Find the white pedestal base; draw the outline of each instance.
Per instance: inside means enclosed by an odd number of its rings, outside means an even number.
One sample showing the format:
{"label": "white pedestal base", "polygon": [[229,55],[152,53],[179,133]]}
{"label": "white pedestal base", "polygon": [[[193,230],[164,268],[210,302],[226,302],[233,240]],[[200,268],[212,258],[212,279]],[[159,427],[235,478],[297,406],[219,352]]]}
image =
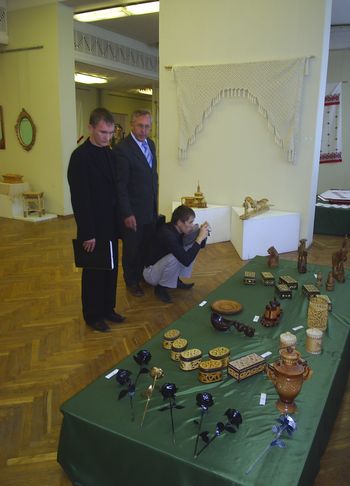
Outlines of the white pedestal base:
{"label": "white pedestal base", "polygon": [[253,217],[246,220],[241,220],[240,217],[244,212],[243,207],[232,207],[231,232],[231,241],[242,260],[254,258],[257,255],[266,256],[269,247],[274,246],[278,253],[283,253],[297,250],[299,242],[300,218],[299,213],[274,210],[270,210]]}
{"label": "white pedestal base", "polygon": [[[230,232],[231,222],[231,210],[230,206],[211,205],[209,204],[207,208],[192,208],[196,214],[195,223],[201,224],[207,221],[211,227],[211,234],[207,240],[207,244],[221,242],[230,240],[231,230]],[[182,203],[177,201],[173,201],[172,206],[172,211]]]}

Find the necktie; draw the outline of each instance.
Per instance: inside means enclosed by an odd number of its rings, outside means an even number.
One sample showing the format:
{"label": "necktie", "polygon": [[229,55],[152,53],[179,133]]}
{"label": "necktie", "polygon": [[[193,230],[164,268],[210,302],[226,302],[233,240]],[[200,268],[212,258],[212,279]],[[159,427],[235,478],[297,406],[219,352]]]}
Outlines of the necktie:
{"label": "necktie", "polygon": [[145,156],[150,167],[151,169],[152,167],[153,157],[147,142],[145,139],[142,143],[143,152]]}

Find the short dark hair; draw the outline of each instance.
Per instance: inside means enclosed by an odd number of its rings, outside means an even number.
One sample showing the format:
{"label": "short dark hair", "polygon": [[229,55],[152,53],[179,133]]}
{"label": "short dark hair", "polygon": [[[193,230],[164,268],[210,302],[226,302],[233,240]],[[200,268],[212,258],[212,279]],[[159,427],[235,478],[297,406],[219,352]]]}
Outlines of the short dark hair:
{"label": "short dark hair", "polygon": [[182,222],[186,222],[189,218],[194,217],[195,217],[195,213],[193,209],[190,207],[184,205],[180,205],[174,210],[172,214],[171,221],[172,224],[176,224],[179,220]]}
{"label": "short dark hair", "polygon": [[150,111],[148,110],[143,110],[139,109],[134,111],[131,116],[131,123],[137,118],[143,116],[149,116],[152,122],[152,115]]}
{"label": "short dark hair", "polygon": [[101,121],[103,121],[108,124],[113,124],[113,126],[115,122],[112,114],[106,109],[102,107],[97,107],[99,108],[96,108],[91,112],[89,120],[89,124],[94,127]]}

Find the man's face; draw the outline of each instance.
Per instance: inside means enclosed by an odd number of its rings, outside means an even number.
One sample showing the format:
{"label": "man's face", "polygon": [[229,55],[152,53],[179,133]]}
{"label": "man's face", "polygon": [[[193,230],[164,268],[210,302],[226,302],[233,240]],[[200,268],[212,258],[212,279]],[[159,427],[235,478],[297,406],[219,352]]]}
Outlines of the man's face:
{"label": "man's face", "polygon": [[104,147],[110,145],[110,140],[114,133],[115,128],[113,124],[109,124],[102,120],[100,120],[96,126],[89,125],[90,138],[90,142],[94,145],[100,147]]}
{"label": "man's face", "polygon": [[191,216],[191,217],[184,222],[180,220],[177,221],[176,225],[180,232],[181,233],[186,235],[191,233],[193,231],[194,223],[194,217]]}
{"label": "man's face", "polygon": [[148,115],[143,115],[134,119],[131,123],[131,128],[134,135],[137,140],[141,142],[145,140],[149,136],[151,129],[152,124],[151,121],[151,117]]}

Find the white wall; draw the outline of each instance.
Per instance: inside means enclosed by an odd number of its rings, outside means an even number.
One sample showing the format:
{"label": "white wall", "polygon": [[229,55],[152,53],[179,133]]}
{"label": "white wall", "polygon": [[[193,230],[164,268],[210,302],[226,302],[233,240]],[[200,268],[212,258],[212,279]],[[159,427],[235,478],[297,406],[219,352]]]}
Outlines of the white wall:
{"label": "white wall", "polygon": [[[208,203],[241,205],[245,196],[250,195],[256,200],[266,196],[277,209],[299,211],[302,217],[301,236],[312,242],[314,210],[323,108],[322,100],[325,87],[328,51],[331,0],[264,0],[222,0],[215,2],[208,0],[162,0],[160,15],[160,211],[170,214],[171,201],[194,192],[198,178]],[[189,148],[187,161],[180,165],[177,159],[177,144],[178,124],[175,85],[172,72],[164,69],[164,65],[187,65],[231,63],[285,59],[314,55],[310,65],[310,74],[305,78],[302,105],[299,146],[295,164],[288,163],[282,150],[276,145],[263,117],[258,114],[255,106],[240,98],[224,100],[216,107],[193,146]]]}
{"label": "white wall", "polygon": [[343,151],[342,149],[343,163],[320,164],[318,186],[317,193],[321,193],[328,189],[334,188],[345,189],[350,189],[350,138],[348,135],[350,132],[350,48],[339,50],[331,50],[329,56],[327,82],[333,83],[334,82],[345,81],[342,86],[342,137]]}

